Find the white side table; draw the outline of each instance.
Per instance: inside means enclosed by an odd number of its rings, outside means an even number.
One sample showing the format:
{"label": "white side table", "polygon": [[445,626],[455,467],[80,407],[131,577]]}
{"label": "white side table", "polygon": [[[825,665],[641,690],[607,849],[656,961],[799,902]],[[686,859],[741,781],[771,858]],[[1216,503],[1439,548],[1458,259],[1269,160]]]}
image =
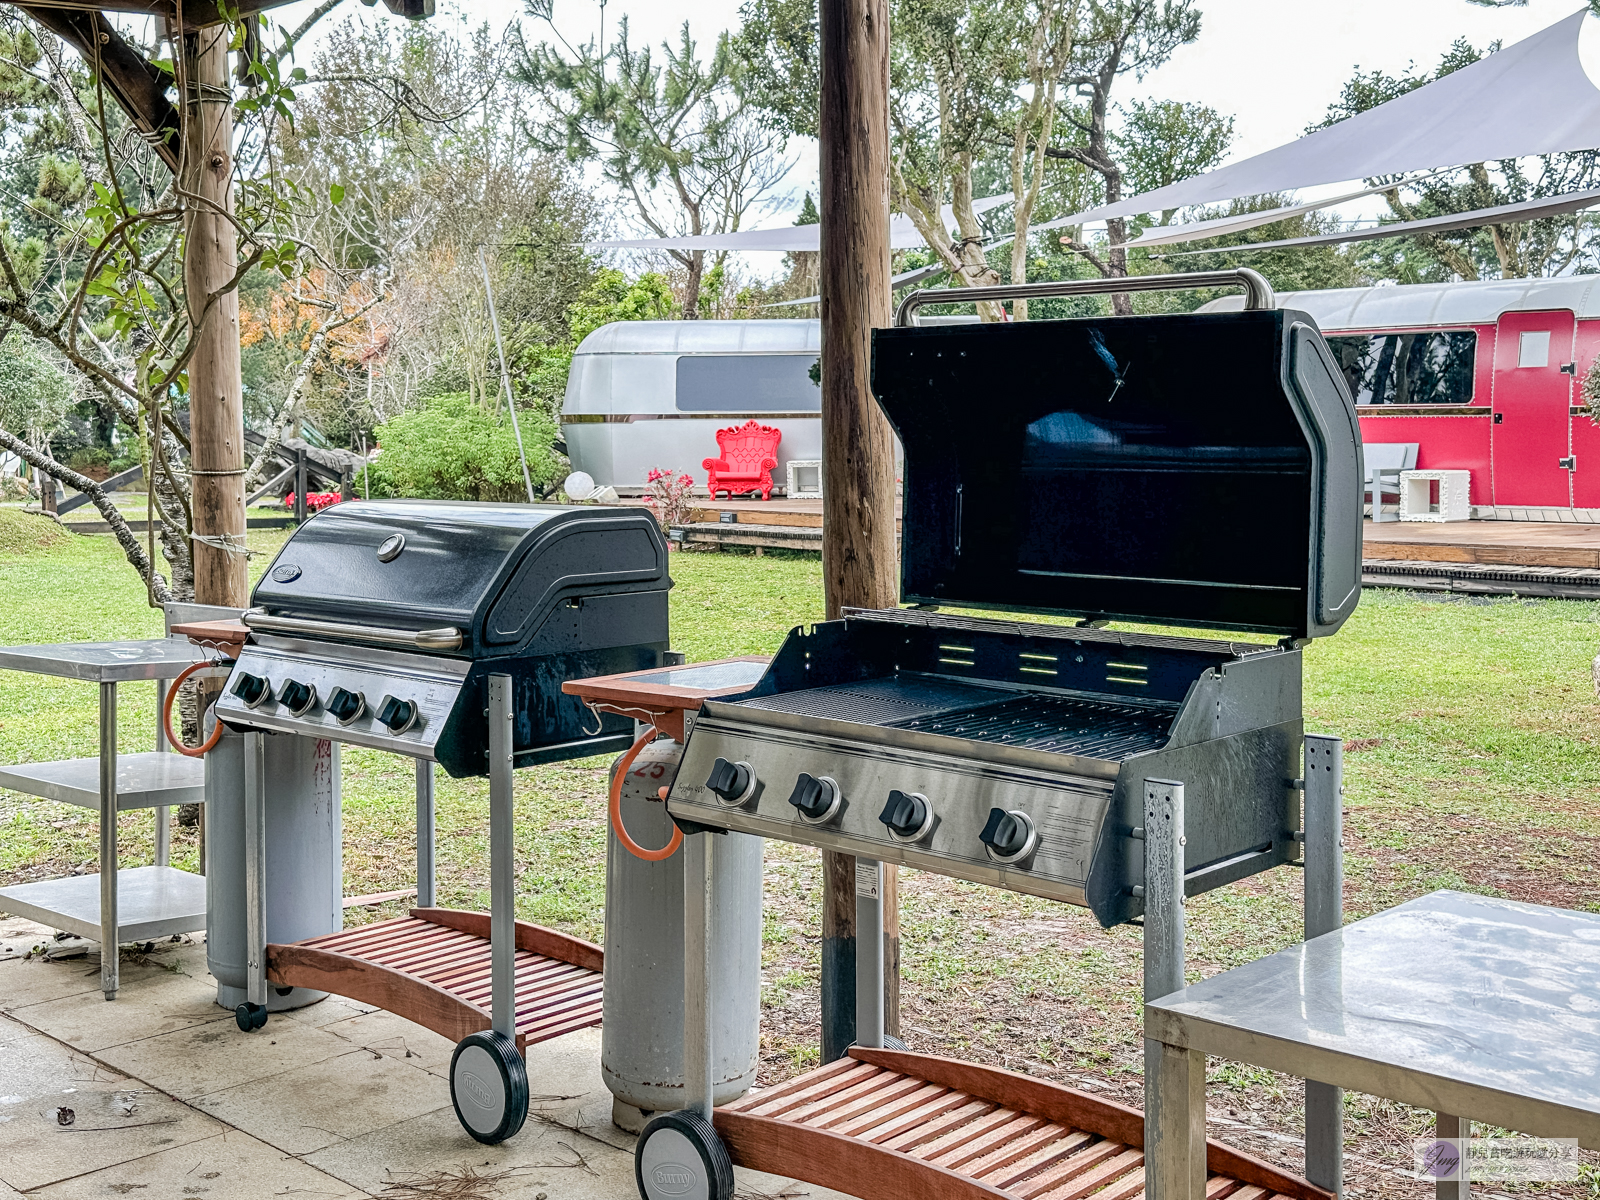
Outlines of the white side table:
{"label": "white side table", "polygon": [[[1400,473],[1400,521],[1439,522],[1466,521],[1470,519],[1470,471],[1445,469],[1441,470],[1407,470]],[[1435,482],[1439,490],[1438,505],[1432,503],[1432,492]]]}
{"label": "white side table", "polygon": [[787,475],[786,497],[791,499],[802,498],[820,498],[822,494],[822,464],[820,460],[803,460],[791,459],[786,463]]}

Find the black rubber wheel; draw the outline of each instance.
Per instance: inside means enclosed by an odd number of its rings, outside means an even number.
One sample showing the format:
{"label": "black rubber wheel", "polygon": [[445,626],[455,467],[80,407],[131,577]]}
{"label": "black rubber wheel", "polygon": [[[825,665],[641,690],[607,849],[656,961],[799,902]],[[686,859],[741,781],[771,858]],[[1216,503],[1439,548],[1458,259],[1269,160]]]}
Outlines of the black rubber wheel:
{"label": "black rubber wheel", "polygon": [[636,1183],[642,1200],[731,1200],[735,1184],[733,1164],[726,1148],[710,1123],[696,1111],[677,1111],[656,1116],[645,1125],[638,1138],[635,1156]]}
{"label": "black rubber wheel", "polygon": [[452,1057],[450,1069],[450,1089],[455,1112],[463,1128],[480,1143],[494,1145],[513,1137],[523,1126],[528,1111],[529,1093],[525,1063],[512,1038],[492,1029],[468,1035],[458,1043]]}
{"label": "black rubber wheel", "polygon": [[268,1014],[265,1006],[245,1002],[238,1005],[235,1010],[236,1023],[242,1032],[252,1032],[263,1028],[267,1022]]}

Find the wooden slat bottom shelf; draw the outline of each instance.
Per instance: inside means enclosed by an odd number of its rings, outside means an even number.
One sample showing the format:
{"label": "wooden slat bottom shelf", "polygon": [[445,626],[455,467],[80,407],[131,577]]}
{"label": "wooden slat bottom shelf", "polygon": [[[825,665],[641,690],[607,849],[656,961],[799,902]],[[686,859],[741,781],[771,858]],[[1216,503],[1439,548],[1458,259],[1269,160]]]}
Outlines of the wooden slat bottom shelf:
{"label": "wooden slat bottom shelf", "polygon": [[[1142,1200],[1144,1193],[1143,1116],[1139,1111],[1032,1077],[934,1056],[857,1047],[844,1059],[714,1110],[714,1125],[736,1164],[870,1198],[899,1195],[938,1200]],[[1208,1142],[1206,1200],[1333,1200],[1332,1194],[1238,1151]]]}
{"label": "wooden slat bottom shelf", "polygon": [[[491,1026],[491,954],[487,914],[435,908],[416,908],[411,915],[292,943],[267,945],[267,978],[273,984],[330,992],[391,1011],[455,1041]],[[603,951],[593,944],[521,921],[516,922],[516,1041],[518,1048],[601,1024]]]}

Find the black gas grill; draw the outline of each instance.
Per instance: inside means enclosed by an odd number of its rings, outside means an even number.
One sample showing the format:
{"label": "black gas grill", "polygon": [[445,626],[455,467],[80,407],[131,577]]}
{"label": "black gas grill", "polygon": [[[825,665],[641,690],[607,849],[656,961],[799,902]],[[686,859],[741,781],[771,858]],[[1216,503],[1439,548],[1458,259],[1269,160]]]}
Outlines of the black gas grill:
{"label": "black gas grill", "polygon": [[[905,447],[902,597],[919,608],[860,612],[791,633],[760,683],[743,698],[707,701],[694,724],[668,807],[681,824],[749,831],[1088,905],[1107,926],[1141,912],[1143,785],[1147,779],[1180,780],[1187,790],[1186,890],[1193,895],[1298,857],[1302,646],[1337,630],[1357,604],[1360,589],[1361,453],[1356,413],[1342,378],[1310,318],[1269,304],[1240,312],[874,330],[873,389]],[[1268,633],[1278,640],[1241,642],[1104,628],[1110,621]],[[1044,613],[1059,623],[990,619],[933,611],[942,607]]]}
{"label": "black gas grill", "polygon": [[631,723],[613,714],[597,719],[560,687],[569,678],[649,668],[667,661],[669,587],[666,546],[654,519],[643,510],[549,505],[502,505],[399,500],[343,503],[324,510],[296,531],[257,585],[244,620],[253,634],[216,709],[223,721],[365,745],[438,762],[453,777],[487,774],[487,678],[491,673],[511,675],[515,766],[613,751],[631,744]]}

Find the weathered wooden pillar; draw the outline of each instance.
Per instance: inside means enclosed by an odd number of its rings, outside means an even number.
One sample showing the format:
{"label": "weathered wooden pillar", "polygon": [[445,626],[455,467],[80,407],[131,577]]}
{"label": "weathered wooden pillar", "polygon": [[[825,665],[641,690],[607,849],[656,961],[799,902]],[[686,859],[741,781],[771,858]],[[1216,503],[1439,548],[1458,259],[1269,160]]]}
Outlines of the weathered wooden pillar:
{"label": "weathered wooden pillar", "polygon": [[[827,617],[836,619],[844,607],[882,608],[896,604],[894,460],[891,430],[869,392],[870,329],[888,324],[890,313],[888,107],[889,67],[889,0],[820,0],[820,262],[824,531],[823,558]],[[822,978],[822,1060],[840,1057],[854,1039],[855,971],[854,858],[825,852]],[[898,915],[893,867],[884,871],[885,978],[888,995],[887,1032],[898,1033]]]}
{"label": "weathered wooden pillar", "polygon": [[248,600],[245,536],[243,415],[237,290],[227,288],[236,270],[236,230],[230,221],[233,117],[227,26],[218,25],[185,34],[185,123],[180,177],[187,192],[185,231],[185,285],[191,321],[200,325],[189,367],[195,601],[242,608]]}

